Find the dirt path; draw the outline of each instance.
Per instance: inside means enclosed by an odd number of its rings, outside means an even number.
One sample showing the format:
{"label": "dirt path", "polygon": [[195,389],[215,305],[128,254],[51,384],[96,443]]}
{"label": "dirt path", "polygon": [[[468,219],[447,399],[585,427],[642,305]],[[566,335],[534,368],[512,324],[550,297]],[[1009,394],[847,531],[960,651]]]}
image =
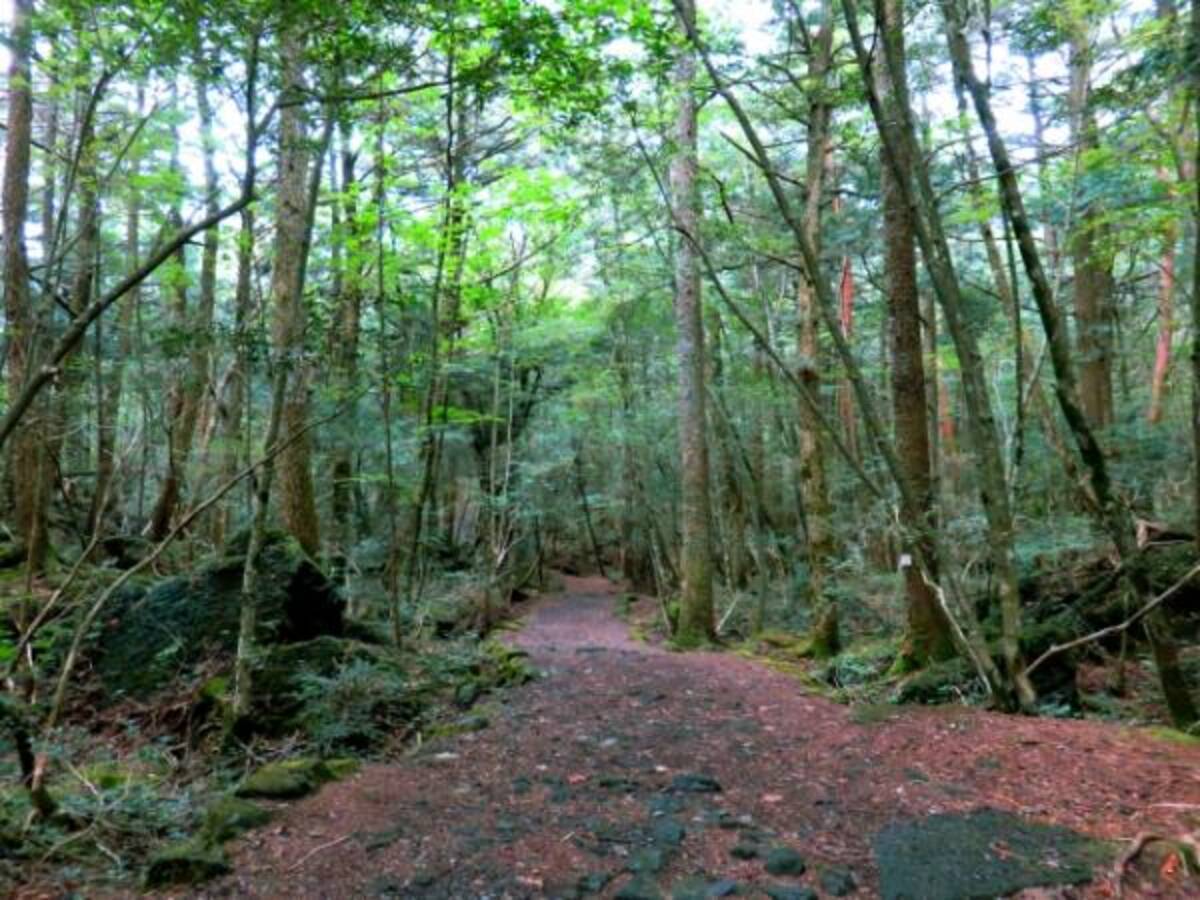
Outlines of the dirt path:
{"label": "dirt path", "polygon": [[[275,824],[234,846],[235,874],[207,888],[204,896],[470,898],[608,896],[770,896],[778,899],[880,894],[877,834],[897,822],[987,807],[1107,839],[1129,839],[1144,831],[1179,834],[1200,811],[1200,751],[1098,723],[1011,718],[967,709],[907,709],[874,724],[856,724],[849,709],[803,694],[789,678],[735,655],[669,653],[632,641],[613,613],[612,588],[598,580],[570,579],[566,595],[540,603],[515,639],[547,677],[498,698],[486,729],[437,741],[397,764],[377,765],[282,810]],[[1105,877],[1085,887],[1030,896],[1113,896]],[[1154,896],[1186,896],[1170,865]],[[987,849],[1003,859],[1014,852],[1015,841],[993,840]],[[962,867],[949,848],[929,866]]]}

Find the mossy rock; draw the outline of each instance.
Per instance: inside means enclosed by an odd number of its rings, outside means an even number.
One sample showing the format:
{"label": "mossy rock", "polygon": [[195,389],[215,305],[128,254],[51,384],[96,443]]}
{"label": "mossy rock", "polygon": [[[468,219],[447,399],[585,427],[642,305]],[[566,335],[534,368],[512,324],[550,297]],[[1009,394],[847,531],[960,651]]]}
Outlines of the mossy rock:
{"label": "mossy rock", "polygon": [[896,698],[899,703],[940,703],[952,699],[956,690],[969,684],[975,676],[967,661],[960,657],[943,662],[933,664],[905,679],[899,687]]}
{"label": "mossy rock", "polygon": [[[224,554],[200,565],[192,574],[165,579],[146,589],[131,587],[119,593],[92,650],[95,667],[109,696],[146,696],[172,679],[190,671],[199,662],[213,656],[232,657],[236,648],[240,616],[242,579],[245,563],[245,536],[233,539]],[[256,599],[258,614],[257,641],[263,646],[305,642],[325,635],[340,636],[344,631],[344,602],[333,583],[291,536],[273,531],[267,536],[260,559],[260,589]]]}
{"label": "mossy rock", "polygon": [[250,830],[263,826],[271,820],[272,816],[270,811],[247,800],[233,796],[224,796],[209,806],[204,815],[201,835],[207,842],[219,844],[233,839]]}
{"label": "mossy rock", "polygon": [[1114,852],[1111,847],[1068,829],[1027,820],[1005,811],[983,808],[968,812],[935,814],[925,818],[891,823],[873,837],[873,850],[880,874],[880,895],[888,900],[917,897],[927,900],[955,900],[966,897],[1000,897],[1028,888],[1076,885],[1090,881],[1098,869],[1108,869]]}
{"label": "mossy rock", "polygon": [[325,783],[347,777],[358,770],[359,762],[355,759],[343,757],[325,760],[302,757],[294,759],[274,762],[263,765],[247,776],[235,790],[236,798],[295,799],[308,795]]}
{"label": "mossy rock", "polygon": [[525,651],[497,641],[486,641],[482,647],[483,653],[488,662],[485,678],[489,686],[499,687],[518,686],[533,680],[537,677],[537,670],[529,663],[529,654]]}
{"label": "mossy rock", "polygon": [[295,799],[311,794],[322,784],[333,779],[334,775],[321,759],[299,758],[265,764],[254,771],[243,780],[234,793],[240,798]]}
{"label": "mossy rock", "polygon": [[1191,734],[1187,732],[1166,726],[1152,726],[1141,731],[1156,740],[1188,746],[1200,746],[1200,734]]}
{"label": "mossy rock", "polygon": [[197,837],[166,846],[150,858],[145,876],[145,887],[150,890],[175,885],[190,885],[197,884],[231,872],[231,867],[223,849],[219,844],[209,843]]}

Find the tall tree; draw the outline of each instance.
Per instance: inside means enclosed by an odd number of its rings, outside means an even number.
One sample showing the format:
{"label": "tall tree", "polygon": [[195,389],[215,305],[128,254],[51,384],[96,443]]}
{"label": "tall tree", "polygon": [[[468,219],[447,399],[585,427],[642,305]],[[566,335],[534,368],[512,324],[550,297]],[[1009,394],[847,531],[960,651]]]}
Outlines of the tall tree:
{"label": "tall tree", "polygon": [[[6,375],[9,399],[19,394],[34,363],[36,316],[32,294],[25,231],[29,202],[33,112],[31,71],[33,0],[16,0],[13,7],[11,52],[7,89],[8,114],[5,148],[2,223],[4,235],[4,298],[6,321]],[[40,459],[44,451],[35,426],[24,429],[9,448],[6,477],[16,531],[24,543],[31,570],[40,570],[46,558],[47,536],[40,484]]]}
{"label": "tall tree", "polygon": [[[934,511],[920,312],[913,216],[886,158],[881,161],[881,191],[883,210],[884,271],[890,327],[893,415],[897,455],[916,507],[905,511],[918,541],[937,525]],[[920,665],[952,655],[953,649],[946,616],[939,606],[931,584],[937,573],[922,573],[914,563],[917,554],[910,547],[903,567],[907,600],[907,632],[901,665]],[[877,69],[876,76],[885,114],[898,124],[897,104],[907,95],[903,0],[878,0],[877,9],[887,63]],[[903,155],[900,165],[911,165]]]}
{"label": "tall tree", "polygon": [[[699,226],[697,112],[695,93],[696,62],[693,49],[685,43],[680,46],[675,62],[676,113],[673,136],[675,149],[670,168],[672,215],[679,237],[675,253],[675,289],[674,308],[677,334],[678,380],[678,422],[681,484],[681,597],[676,639],[684,645],[704,642],[714,635],[711,518],[705,384],[704,332],[698,258]],[[695,28],[696,14],[693,0],[677,0],[675,5],[684,38]]]}
{"label": "tall tree", "polygon": [[1080,363],[1080,395],[1084,411],[1093,424],[1102,427],[1112,423],[1114,414],[1112,372],[1114,314],[1114,286],[1111,252],[1107,246],[1107,229],[1103,223],[1102,212],[1092,185],[1099,173],[1092,171],[1090,156],[1099,148],[1099,133],[1091,91],[1095,29],[1087,9],[1068,3],[1066,16],[1069,39],[1069,61],[1070,83],[1068,105],[1072,140],[1083,175],[1084,194],[1076,228],[1070,242],[1074,274],[1074,304],[1077,330],[1076,345]]}
{"label": "tall tree", "polygon": [[[815,409],[800,401],[799,476],[804,503],[812,647],[814,656],[825,657],[838,653],[840,643],[837,605],[826,585],[834,544],[823,432]],[[829,99],[833,51],[833,17],[831,0],[822,3],[819,30],[803,40],[810,53],[807,76],[809,97],[804,219],[803,226],[816,254],[820,254],[822,214],[826,190],[825,179],[832,169],[828,162],[833,110]],[[800,357],[800,372],[813,395],[819,396],[824,367],[820,345],[820,312],[817,305],[815,281],[821,274],[804,272],[797,282],[797,340]],[[846,437],[848,446],[854,446],[853,416]],[[795,21],[798,28],[806,28],[802,20]],[[847,322],[843,305],[842,326]],[[847,273],[843,268],[843,286]]]}
{"label": "tall tree", "polygon": [[303,294],[310,224],[310,192],[309,185],[310,141],[308,134],[304,74],[305,57],[304,38],[300,23],[293,20],[283,24],[279,47],[284,99],[280,110],[275,241],[271,286],[273,313],[272,338],[276,363],[289,372],[281,419],[282,436],[290,442],[278,459],[279,500],[283,524],[309,554],[316,556],[321,546],[311,467],[312,441],[307,431],[309,376],[305,353],[307,314]]}

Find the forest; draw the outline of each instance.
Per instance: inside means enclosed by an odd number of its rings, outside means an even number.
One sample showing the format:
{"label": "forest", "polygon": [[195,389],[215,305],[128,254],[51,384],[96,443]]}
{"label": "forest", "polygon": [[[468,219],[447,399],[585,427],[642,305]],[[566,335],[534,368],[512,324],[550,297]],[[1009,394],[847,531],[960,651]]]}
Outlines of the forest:
{"label": "forest", "polygon": [[0,0],[2,311],[0,405],[0,896],[767,898],[1190,897],[1200,888],[1200,0]]}

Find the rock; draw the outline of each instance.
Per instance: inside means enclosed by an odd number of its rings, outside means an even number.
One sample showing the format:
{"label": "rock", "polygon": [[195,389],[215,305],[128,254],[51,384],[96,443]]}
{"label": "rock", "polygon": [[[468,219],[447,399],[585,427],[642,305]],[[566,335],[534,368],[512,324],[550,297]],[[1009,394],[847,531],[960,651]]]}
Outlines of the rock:
{"label": "rock", "polygon": [[608,873],[600,872],[590,873],[579,876],[576,882],[576,888],[583,893],[600,893],[612,878]]}
{"label": "rock", "polygon": [[271,812],[248,801],[237,797],[225,796],[209,806],[204,815],[201,833],[208,842],[218,844],[232,839],[250,830],[267,824],[271,818]]}
{"label": "rock", "polygon": [[614,900],[662,900],[662,895],[656,884],[651,880],[643,875],[637,875],[620,888],[614,896]]}
{"label": "rock", "polygon": [[857,888],[857,884],[850,869],[840,867],[835,867],[824,870],[819,878],[821,889],[832,897],[842,897],[853,893]]}
{"label": "rock", "polygon": [[669,790],[684,793],[720,793],[723,789],[720,783],[714,778],[707,775],[695,773],[686,773],[675,776],[672,780]]}
{"label": "rock", "polygon": [[672,847],[678,847],[682,842],[686,834],[685,828],[676,820],[669,818],[663,818],[654,822],[652,828],[652,839],[656,842]]}
{"label": "rock", "polygon": [[627,864],[627,869],[633,873],[658,874],[666,867],[666,854],[660,848],[650,848],[639,851],[632,856]]}
{"label": "rock", "polygon": [[768,885],[763,887],[763,891],[770,900],[818,900],[818,895],[812,888],[801,886],[779,885]]}
{"label": "rock", "polygon": [[759,847],[751,843],[741,842],[733,846],[730,851],[730,855],[735,859],[744,860],[757,859],[760,853]]}
{"label": "rock", "polygon": [[[132,585],[115,596],[105,618],[106,625],[90,650],[93,664],[109,697],[148,695],[176,677],[188,673],[199,661],[223,655],[231,659],[237,644],[246,541],[244,535],[231,541],[223,555],[200,565],[192,574],[165,579],[147,588]],[[256,637],[261,646],[306,642],[322,635],[340,636],[344,629],[344,602],[333,583],[288,534],[270,532],[260,558],[260,589],[257,597],[258,621]]]}
{"label": "rock", "polygon": [[173,885],[198,884],[231,871],[229,861],[220,845],[206,843],[202,840],[195,838],[169,845],[151,856],[145,876],[145,887],[150,890]]}
{"label": "rock", "polygon": [[741,892],[739,883],[733,879],[721,879],[708,885],[706,889],[706,897],[713,898],[717,898],[735,896]]}
{"label": "rock", "polygon": [[292,799],[305,796],[314,791],[323,783],[336,777],[326,764],[319,760],[302,758],[265,764],[245,778],[235,791],[236,796],[243,798]]}
{"label": "rock", "polygon": [[948,813],[894,823],[881,830],[872,840],[880,877],[881,894],[887,900],[916,897],[926,900],[952,900],[956,898],[1006,896],[1028,888],[1083,884],[1091,880],[1096,869],[1110,865],[1113,854],[1112,848],[1069,829],[1025,820],[1009,812],[984,808],[965,813]]}
{"label": "rock", "polygon": [[765,863],[765,868],[768,873],[778,876],[800,876],[806,871],[806,864],[802,856],[793,847],[781,846],[772,849],[768,854]]}

